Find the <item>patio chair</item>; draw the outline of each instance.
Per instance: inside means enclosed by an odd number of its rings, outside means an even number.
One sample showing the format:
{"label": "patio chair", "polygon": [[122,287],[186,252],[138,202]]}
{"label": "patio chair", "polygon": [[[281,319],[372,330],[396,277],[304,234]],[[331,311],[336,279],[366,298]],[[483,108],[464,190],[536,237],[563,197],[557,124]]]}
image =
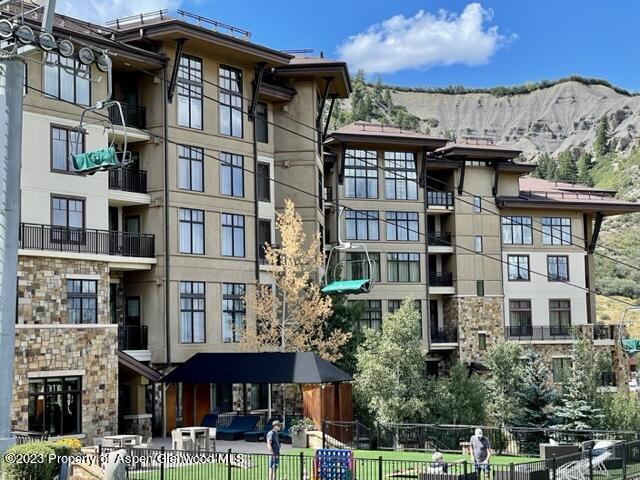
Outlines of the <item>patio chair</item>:
{"label": "patio chair", "polygon": [[172,450],[193,450],[194,446],[192,441],[190,437],[184,436],[180,431],[174,430],[171,432],[172,438]]}
{"label": "patio chair", "polygon": [[244,436],[245,441],[250,442],[261,442],[265,440],[267,433],[271,430],[274,419],[270,418],[266,423],[263,429],[246,432]]}
{"label": "patio chair", "polygon": [[243,438],[246,432],[254,431],[260,417],[256,415],[248,415],[246,416],[235,416],[228,427],[221,428],[217,428],[217,439],[235,441]]}
{"label": "patio chair", "polygon": [[136,445],[132,448],[139,449],[150,449],[151,447],[152,441],[152,437],[150,436],[146,438],[146,442],[143,442],[141,441]]}
{"label": "patio chair", "polygon": [[292,437],[289,429],[290,429],[292,422],[299,417],[289,415],[285,417],[284,425],[282,429],[279,433],[280,438],[282,443],[288,444],[292,444]]}
{"label": "patio chair", "polygon": [[557,470],[557,480],[586,480],[590,474],[590,468],[592,468],[594,473],[603,475],[608,477],[609,475],[604,462],[612,456],[612,451],[606,451],[590,459],[588,456],[580,460],[570,462],[563,465]]}
{"label": "patio chair", "polygon": [[218,414],[216,413],[209,413],[203,416],[200,426],[212,428],[216,428],[217,426]]}

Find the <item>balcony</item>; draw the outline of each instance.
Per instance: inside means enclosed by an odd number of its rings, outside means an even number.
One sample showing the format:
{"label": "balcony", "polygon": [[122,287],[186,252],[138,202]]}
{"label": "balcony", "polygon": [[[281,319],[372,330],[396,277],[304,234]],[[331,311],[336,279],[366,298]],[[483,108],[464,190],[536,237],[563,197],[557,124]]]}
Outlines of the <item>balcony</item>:
{"label": "balcony", "polygon": [[615,340],[616,336],[616,325],[593,325],[592,329],[593,333],[593,341],[611,341]]}
{"label": "balcony", "polygon": [[89,254],[135,258],[154,259],[154,235],[92,229],[67,227],[37,224],[30,224],[22,223],[19,232],[19,249],[64,252],[72,255],[83,254]]}
{"label": "balcony", "polygon": [[428,234],[428,251],[430,254],[447,253],[454,253],[453,245],[451,239],[451,232],[431,231]]}
{"label": "balcony", "polygon": [[[122,111],[124,118],[124,123],[127,127],[131,127],[139,129],[146,129],[146,109],[144,106],[121,103]],[[108,111],[109,119],[115,126],[124,124],[117,105],[110,106]]]}
{"label": "balcony", "polygon": [[429,286],[445,287],[449,287],[453,286],[453,278],[451,272],[429,272]]}
{"label": "balcony", "polygon": [[448,211],[452,209],[454,205],[453,192],[442,191],[434,190],[427,190],[427,203],[429,211]]}
{"label": "balcony", "polygon": [[457,327],[441,327],[436,330],[431,332],[431,336],[430,336],[432,344],[458,344],[458,331]]}
{"label": "balcony", "polygon": [[147,194],[147,172],[143,170],[120,168],[117,169],[109,170],[109,189],[120,191]]}
{"label": "balcony", "polygon": [[505,337],[510,340],[521,341],[526,341],[530,342],[535,341],[572,341],[573,338],[570,325],[552,326],[534,326],[527,325],[523,326],[509,326],[505,327]]}
{"label": "balcony", "polygon": [[118,329],[118,346],[120,350],[148,350],[148,327],[145,325],[134,325],[132,326],[120,326]]}

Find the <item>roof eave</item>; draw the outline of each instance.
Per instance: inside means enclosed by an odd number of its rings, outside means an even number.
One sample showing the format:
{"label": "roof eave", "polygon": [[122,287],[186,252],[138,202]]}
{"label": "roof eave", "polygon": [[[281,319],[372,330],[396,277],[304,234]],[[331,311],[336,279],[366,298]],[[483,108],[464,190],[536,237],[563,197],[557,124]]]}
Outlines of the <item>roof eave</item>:
{"label": "roof eave", "polygon": [[499,197],[495,200],[500,208],[524,208],[541,209],[564,210],[577,209],[586,212],[601,213],[606,216],[640,212],[640,204],[630,203],[626,204],[605,202],[558,201],[552,200],[532,199],[517,197]]}
{"label": "roof eave", "polygon": [[333,78],[340,77],[342,85],[342,89],[335,89],[334,93],[338,94],[338,98],[348,98],[352,91],[352,88],[346,62],[336,62],[330,63],[309,64],[288,64],[276,68],[274,72],[274,77],[289,78],[296,78],[312,76],[317,77],[328,77],[333,76]]}
{"label": "roof eave", "polygon": [[423,147],[428,147],[437,148],[448,141],[435,138],[423,138],[397,137],[389,135],[364,135],[345,133],[334,133],[329,135],[325,143],[326,145],[347,144],[374,144],[400,146]]}

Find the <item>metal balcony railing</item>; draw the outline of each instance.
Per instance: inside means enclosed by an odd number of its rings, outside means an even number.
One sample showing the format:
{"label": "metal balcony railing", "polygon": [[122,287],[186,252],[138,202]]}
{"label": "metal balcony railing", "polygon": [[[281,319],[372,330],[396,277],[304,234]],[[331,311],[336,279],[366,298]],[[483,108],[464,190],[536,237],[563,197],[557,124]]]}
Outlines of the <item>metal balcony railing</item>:
{"label": "metal balcony railing", "polygon": [[522,326],[509,326],[505,327],[505,335],[507,339],[514,340],[540,341],[547,340],[564,340],[572,338],[571,325],[547,326],[536,326],[524,325]]}
{"label": "metal balcony railing", "polygon": [[[128,126],[140,129],[146,129],[146,109],[144,106],[122,103],[121,104],[124,117],[124,123]],[[123,121],[121,118],[117,105],[111,105],[108,111],[110,121],[115,125],[122,125]]]}
{"label": "metal balcony railing", "polygon": [[135,325],[133,326],[120,326],[118,329],[118,345],[120,350],[148,350],[148,327],[145,325]]}
{"label": "metal balcony railing", "polygon": [[427,204],[430,206],[438,206],[453,207],[453,193],[451,192],[432,190],[427,190]]}
{"label": "metal balcony railing", "polygon": [[616,325],[593,325],[593,340],[615,340],[616,336]]}
{"label": "metal balcony railing", "polygon": [[453,278],[451,272],[429,272],[429,286],[453,286]]}
{"label": "metal balcony railing", "polygon": [[120,168],[109,170],[109,189],[129,192],[142,193],[147,193],[147,172],[143,170]]}
{"label": "metal balcony railing", "polygon": [[457,327],[441,327],[436,330],[432,330],[430,334],[431,343],[458,343],[458,331]]}
{"label": "metal balcony railing", "polygon": [[451,241],[451,232],[443,232],[429,231],[428,234],[428,241],[429,245],[434,246],[443,246],[448,247],[452,246]]}
{"label": "metal balcony railing", "polygon": [[62,251],[145,258],[154,258],[154,235],[114,231],[35,224],[22,223],[19,232],[19,247],[25,249]]}

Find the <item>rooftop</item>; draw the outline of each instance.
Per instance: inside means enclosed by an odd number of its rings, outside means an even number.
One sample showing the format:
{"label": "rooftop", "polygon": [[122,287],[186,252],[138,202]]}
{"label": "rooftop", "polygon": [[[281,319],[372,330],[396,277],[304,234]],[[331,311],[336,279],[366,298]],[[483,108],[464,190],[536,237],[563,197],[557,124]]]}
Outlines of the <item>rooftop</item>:
{"label": "rooftop", "polygon": [[327,144],[331,144],[335,141],[354,141],[378,143],[388,143],[431,146],[436,148],[445,145],[447,141],[446,139],[434,137],[408,130],[404,130],[398,127],[370,122],[359,121],[346,125],[328,134]]}
{"label": "rooftop", "polygon": [[492,143],[479,141],[476,139],[462,139],[458,141],[449,143],[443,147],[436,150],[436,154],[441,154],[446,157],[474,157],[479,160],[500,158],[505,159],[512,159],[518,157],[522,152],[519,150],[503,146],[499,146]]}

